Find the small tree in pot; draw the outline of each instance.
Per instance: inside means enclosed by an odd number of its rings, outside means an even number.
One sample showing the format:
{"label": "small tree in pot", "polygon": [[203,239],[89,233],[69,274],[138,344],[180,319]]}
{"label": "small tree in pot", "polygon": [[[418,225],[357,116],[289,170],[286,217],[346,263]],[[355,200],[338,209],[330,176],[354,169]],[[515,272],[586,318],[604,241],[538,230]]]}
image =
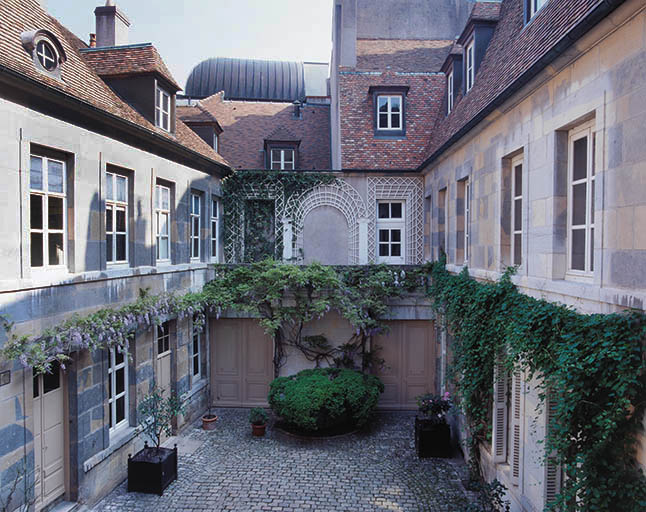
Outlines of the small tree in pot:
{"label": "small tree in pot", "polygon": [[257,407],[250,410],[249,418],[252,428],[252,434],[259,437],[264,436],[268,415],[266,411],[261,408]]}
{"label": "small tree in pot", "polygon": [[212,413],[211,391],[209,386],[208,397],[208,412],[202,416],[202,428],[205,430],[214,430],[215,428],[218,417]]}
{"label": "small tree in pot", "polygon": [[172,449],[160,447],[163,434],[168,436],[172,435],[172,422],[180,414],[184,413],[184,406],[177,396],[172,394],[165,398],[162,389],[154,387],[151,392],[142,399],[137,408],[139,423],[137,429],[137,434],[147,436],[154,444],[151,448],[146,440],[143,449],[133,456],[129,454],[128,461],[128,492],[135,491],[162,495],[165,488],[177,478],[177,445]]}
{"label": "small tree in pot", "polygon": [[446,415],[452,406],[452,402],[450,398],[450,394],[447,391],[443,396],[439,396],[428,394],[421,395],[417,397],[417,401],[419,413],[415,419],[415,442],[417,453],[420,458],[429,457],[449,457],[451,454],[451,434],[450,427],[446,420]]}

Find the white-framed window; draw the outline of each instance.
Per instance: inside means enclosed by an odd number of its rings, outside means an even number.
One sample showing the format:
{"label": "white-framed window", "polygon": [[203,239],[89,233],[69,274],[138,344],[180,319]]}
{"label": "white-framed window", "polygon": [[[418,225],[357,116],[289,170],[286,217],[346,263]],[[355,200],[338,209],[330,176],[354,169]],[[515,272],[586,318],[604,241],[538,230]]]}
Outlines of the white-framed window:
{"label": "white-framed window", "polygon": [[219,136],[216,131],[214,134],[213,145],[213,147],[216,152],[219,152]]}
{"label": "white-framed window", "polygon": [[595,135],[593,131],[593,123],[588,123],[571,131],[569,136],[568,177],[568,269],[571,274],[578,275],[591,275],[594,270],[595,202]]}
{"label": "white-framed window", "polygon": [[108,385],[108,395],[110,432],[128,426],[128,361],[126,355],[117,347],[109,348]]}
{"label": "white-framed window", "polygon": [[64,161],[41,156],[31,155],[30,162],[30,257],[31,267],[35,269],[64,269],[66,264],[66,165]]}
{"label": "white-framed window", "polygon": [[464,252],[464,262],[467,263],[470,257],[470,235],[471,213],[470,205],[471,201],[471,187],[468,179],[464,181]]}
{"label": "white-framed window", "polygon": [[402,102],[403,100],[401,95],[377,95],[377,130],[402,130],[403,126],[402,121]]}
{"label": "white-framed window", "polygon": [[377,258],[378,262],[397,264],[403,264],[405,261],[405,203],[402,201],[392,201],[386,200],[377,202]]}
{"label": "white-framed window", "polygon": [[157,254],[157,261],[169,261],[171,257],[171,236],[170,232],[171,214],[171,191],[169,187],[163,185],[157,184],[155,198],[155,218],[156,232]]}
{"label": "white-framed window", "polygon": [[200,235],[201,233],[201,197],[199,194],[191,193],[191,204],[190,217],[191,229],[190,233],[191,249],[191,259],[196,260],[200,259],[201,239]]}
{"label": "white-framed window", "polygon": [[547,0],[526,0],[528,3],[528,11],[529,19],[530,19],[549,1]]}
{"label": "white-framed window", "polygon": [[454,97],[453,93],[454,87],[454,76],[453,71],[450,71],[447,77],[447,114],[450,114],[452,112],[454,104]]}
{"label": "white-framed window", "polygon": [[437,258],[439,259],[441,253],[447,253],[448,241],[447,239],[448,235],[448,186],[438,191],[438,246],[439,244]]}
{"label": "white-framed window", "polygon": [[211,198],[211,218],[210,222],[211,260],[217,262],[219,258],[219,201],[215,198]]}
{"label": "white-framed window", "polygon": [[466,60],[465,58],[466,66],[466,89],[467,93],[473,86],[474,82],[474,67],[474,43],[475,39],[472,39],[470,43],[467,45],[465,53],[466,53]]}
{"label": "white-framed window", "polygon": [[271,163],[270,168],[273,170],[294,170],[295,166],[295,153],[294,149],[271,149],[270,154],[271,159]]}
{"label": "white-framed window", "polygon": [[167,321],[157,326],[157,338],[156,336],[158,353],[157,354],[158,357],[166,354],[171,351],[170,340],[170,321]]}
{"label": "white-framed window", "polygon": [[511,197],[512,201],[511,208],[511,249],[510,260],[512,265],[519,266],[522,264],[522,249],[523,227],[522,221],[523,203],[523,156],[521,155],[512,160],[511,183]]}
{"label": "white-framed window", "polygon": [[109,263],[127,263],[128,259],[128,177],[107,171],[106,176],[106,192],[105,196],[106,212],[105,220],[106,234],[106,261]]}
{"label": "white-framed window", "polygon": [[201,378],[201,338],[202,334],[200,329],[198,328],[194,319],[193,323],[192,342],[191,364],[190,364],[192,380],[193,383],[197,381]]}
{"label": "white-framed window", "polygon": [[155,125],[166,131],[170,131],[170,95],[165,91],[157,86],[156,91]]}
{"label": "white-framed window", "polygon": [[36,55],[39,62],[43,68],[47,71],[52,72],[57,68],[59,59],[54,46],[47,41],[41,39],[36,46]]}

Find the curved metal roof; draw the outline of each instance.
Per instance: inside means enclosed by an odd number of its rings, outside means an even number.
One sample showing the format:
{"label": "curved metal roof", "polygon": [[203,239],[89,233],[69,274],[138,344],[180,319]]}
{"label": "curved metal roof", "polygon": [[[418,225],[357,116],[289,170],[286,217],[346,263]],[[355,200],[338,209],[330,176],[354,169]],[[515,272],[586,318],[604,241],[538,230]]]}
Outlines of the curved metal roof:
{"label": "curved metal roof", "polygon": [[243,100],[255,100],[288,101],[302,100],[305,96],[304,66],[302,62],[293,62],[224,58],[213,58],[204,61],[194,67],[187,81],[185,95],[197,99],[206,98],[220,91],[225,91],[224,97],[228,99]]}

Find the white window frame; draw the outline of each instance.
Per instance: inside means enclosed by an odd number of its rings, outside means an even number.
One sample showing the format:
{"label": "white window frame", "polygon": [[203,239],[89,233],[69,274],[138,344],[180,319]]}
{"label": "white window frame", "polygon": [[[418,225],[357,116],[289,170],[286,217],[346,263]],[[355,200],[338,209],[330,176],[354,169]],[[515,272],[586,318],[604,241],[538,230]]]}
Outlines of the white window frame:
{"label": "white window frame", "polygon": [[[270,170],[295,170],[295,150],[292,148],[270,148]],[[291,162],[286,157],[287,153],[291,154]],[[291,166],[289,168],[286,166]]]}
{"label": "white window frame", "polygon": [[[568,264],[568,275],[575,278],[592,278],[594,271],[594,237],[595,231],[594,212],[595,168],[595,145],[594,122],[589,122],[572,130],[569,135],[568,146],[568,185],[567,208]],[[587,137],[587,158],[586,177],[574,181],[573,175],[574,171],[574,142]],[[575,186],[586,183],[586,201],[585,224],[573,225],[574,210],[573,205],[573,190]],[[585,230],[585,254],[584,269],[572,269],[573,233],[580,230]]]}
{"label": "white window frame", "polygon": [[[171,212],[172,206],[172,192],[170,187],[156,183],[155,192],[155,219],[156,241],[156,262],[169,262],[171,259],[171,240],[172,226],[171,228],[172,218]],[[165,215],[167,215],[167,233],[160,233],[161,220]],[[166,243],[168,258],[160,258],[160,248],[162,243]],[[164,208],[162,200],[163,191],[168,191],[168,208]]]}
{"label": "white window frame", "polygon": [[[112,242],[111,247],[106,249],[111,249],[112,258],[109,262],[106,255],[107,265],[113,266],[127,264],[129,260],[129,218],[128,195],[129,191],[128,186],[128,177],[118,173],[110,172],[106,172],[106,191],[105,208],[106,214],[105,218],[106,224],[106,244],[108,244],[107,239],[108,235],[112,234]],[[121,260],[116,259],[116,250],[117,244],[116,239],[117,235],[125,235],[126,242],[125,245],[125,259]],[[117,199],[116,194],[117,186],[116,188],[117,179],[125,179],[125,200]],[[117,211],[123,211],[125,215],[125,231],[117,231]],[[112,208],[112,231],[108,232],[107,225],[108,210]],[[108,197],[108,180],[112,180],[112,197]]]}
{"label": "white window frame", "polygon": [[[123,428],[129,426],[129,397],[128,374],[128,357],[126,353],[122,353],[123,359],[121,363],[116,364],[116,355],[117,347],[109,348],[108,377],[110,380],[108,404],[111,409],[112,417],[109,432],[111,434]],[[124,391],[120,393],[116,394],[116,372],[121,369],[124,369]],[[117,400],[124,396],[124,419],[116,423],[116,408]]]}
{"label": "white window frame", "polygon": [[454,103],[453,89],[454,87],[454,74],[452,69],[447,76],[447,115],[453,111]]}
{"label": "white window frame", "polygon": [[[59,57],[54,45],[45,39],[41,39],[36,42],[36,53],[37,59],[42,68],[49,73],[55,72],[59,64]],[[47,49],[52,55],[48,55],[45,49]],[[51,67],[47,66],[51,61]]]}
{"label": "white window frame", "polygon": [[[51,271],[65,271],[67,268],[67,202],[66,198],[67,190],[67,168],[66,163],[63,159],[50,158],[35,154],[30,154],[29,199],[31,205],[32,196],[37,196],[41,197],[42,213],[42,228],[32,228],[31,207],[30,205],[29,232],[29,241],[30,245],[29,262],[32,272]],[[62,229],[49,229],[49,204],[50,198],[55,198],[62,199],[62,209],[63,225]],[[49,265],[49,239],[50,235],[57,235],[62,234],[62,248],[63,252],[62,263],[55,265]],[[49,191],[49,162],[54,162],[62,165],[62,193]],[[42,246],[43,266],[33,266],[31,253],[32,249],[32,234],[42,234]],[[31,179],[31,163],[33,159],[41,159],[41,167],[42,189],[32,188]]]}
{"label": "white window frame", "polygon": [[473,86],[474,82],[474,70],[475,66],[474,61],[474,46],[475,38],[473,38],[467,46],[465,52],[465,67],[466,71],[465,75],[466,85],[466,92],[469,92]]}
{"label": "white window frame", "polygon": [[[523,195],[522,184],[524,177],[524,163],[523,154],[512,159],[511,166],[511,225],[510,234],[511,232],[510,249],[510,261],[512,265],[520,267],[523,263],[522,243],[523,239]],[[520,212],[521,217],[520,222],[520,229],[516,230],[516,209],[515,207],[517,202],[520,202]],[[516,236],[520,234],[520,262],[515,262],[516,246]],[[519,188],[516,179],[516,168],[520,166],[521,170],[521,183]]]}
{"label": "white window frame", "polygon": [[[192,330],[192,336],[191,359],[190,368],[192,385],[198,382],[202,377],[201,372],[201,340],[202,333],[195,324],[195,321],[193,321]],[[195,363],[197,360],[197,366],[198,370],[195,374]]]}
{"label": "white window frame", "polygon": [[[389,95],[378,95],[376,104],[377,130],[403,131],[403,116],[404,100],[402,95],[394,94]],[[385,98],[387,102],[387,119],[388,121],[386,126],[381,126],[381,117],[379,109],[379,101],[381,98]],[[399,98],[400,112],[392,112],[392,102],[393,98]],[[399,116],[399,127],[393,127],[392,121],[394,116]]]}
{"label": "white window frame", "polygon": [[[159,86],[156,87],[155,116],[156,126],[170,133],[171,119],[171,95]],[[164,110],[164,99],[168,100],[167,101],[168,108]],[[163,122],[165,118],[167,122]]]}
{"label": "white window frame", "polygon": [[548,0],[528,0],[529,4],[529,18],[531,19],[538,12],[539,12],[542,7],[546,4],[547,4]]}
{"label": "white window frame", "polygon": [[216,132],[214,132],[214,141],[213,145],[215,152],[218,152],[219,154],[219,134]]}
{"label": "white window frame", "polygon": [[470,181],[468,178],[464,180],[464,264],[468,264],[470,257],[470,239],[471,209],[470,205],[471,201],[471,186]]}
{"label": "white window frame", "polygon": [[[405,264],[406,259],[406,232],[405,234],[406,220],[405,201],[401,200],[386,200],[378,200],[376,207],[377,208],[376,235],[376,258],[379,263],[396,264]],[[401,249],[400,256],[379,256],[380,245],[385,242],[380,242],[380,230],[388,230],[389,234],[389,240],[387,243],[389,247],[389,252],[391,252],[391,246],[394,244],[391,238],[393,230],[399,230],[400,234],[400,241],[396,242],[400,244]],[[389,218],[379,218],[379,204],[389,204]],[[401,217],[392,218],[392,204],[401,204]]]}
{"label": "white window frame", "polygon": [[[196,193],[191,193],[190,216],[190,250],[191,260],[196,261],[201,259],[201,227],[202,196]],[[195,242],[197,242],[197,255],[195,251]],[[197,234],[195,231],[195,222],[197,222]]]}
{"label": "white window frame", "polygon": [[219,262],[219,200],[212,196],[211,203],[210,235],[211,262]]}
{"label": "white window frame", "polygon": [[[161,324],[156,326],[156,335],[155,340],[157,344],[157,356],[158,358],[167,354],[172,350],[170,337],[171,331],[171,321],[166,321]],[[160,342],[162,343],[161,347],[164,349],[160,351]]]}

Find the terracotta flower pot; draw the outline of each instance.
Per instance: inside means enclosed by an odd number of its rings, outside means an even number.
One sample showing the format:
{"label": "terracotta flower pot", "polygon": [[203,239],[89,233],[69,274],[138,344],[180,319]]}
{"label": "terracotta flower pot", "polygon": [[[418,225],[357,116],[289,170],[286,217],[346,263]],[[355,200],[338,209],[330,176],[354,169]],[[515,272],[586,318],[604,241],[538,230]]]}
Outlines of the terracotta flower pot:
{"label": "terracotta flower pot", "polygon": [[265,435],[266,424],[258,425],[252,424],[252,435],[257,437],[261,437]]}
{"label": "terracotta flower pot", "polygon": [[214,430],[216,426],[216,422],[218,418],[216,415],[211,415],[207,414],[202,417],[202,428],[205,430]]}

